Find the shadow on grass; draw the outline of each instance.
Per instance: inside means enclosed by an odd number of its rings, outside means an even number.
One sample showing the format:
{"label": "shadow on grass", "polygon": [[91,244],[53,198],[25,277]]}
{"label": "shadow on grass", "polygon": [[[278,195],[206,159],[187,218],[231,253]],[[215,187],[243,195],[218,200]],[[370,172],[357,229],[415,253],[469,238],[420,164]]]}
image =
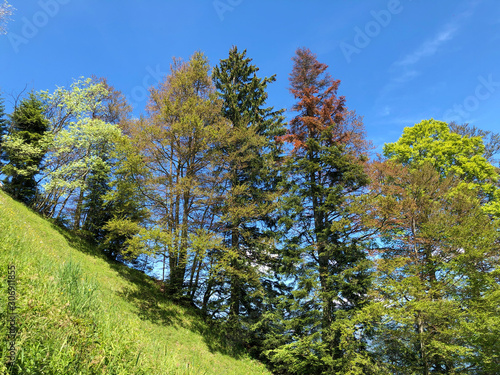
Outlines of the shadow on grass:
{"label": "shadow on grass", "polygon": [[111,267],[136,287],[119,293],[118,294],[138,308],[138,315],[141,319],[146,320],[159,325],[167,325],[184,328],[199,334],[211,352],[217,352],[237,359],[242,357],[247,354],[241,346],[228,342],[225,337],[220,325],[216,322],[206,320],[200,309],[192,305],[189,301],[170,298],[161,291],[159,286],[153,279],[142,272],[128,267],[120,262],[112,262]]}
{"label": "shadow on grass", "polygon": [[52,228],[64,237],[69,246],[76,250],[88,255],[108,261],[109,259],[93,245],[83,238],[74,233],[70,230],[66,228],[60,226],[55,222],[51,220],[48,220]]}
{"label": "shadow on grass", "polygon": [[235,331],[227,333],[230,329],[222,327],[220,323],[208,320],[203,315],[201,310],[184,300],[176,300],[164,294],[153,278],[138,270],[129,267],[121,262],[109,258],[94,245],[65,228],[60,227],[55,223],[51,223],[52,227],[64,237],[70,246],[81,252],[104,260],[123,278],[135,286],[116,293],[137,308],[137,313],[140,319],[149,321],[158,325],[181,327],[199,334],[211,352],[217,352],[238,359],[248,354],[243,347],[235,343],[233,339],[228,339],[229,336],[234,337]]}

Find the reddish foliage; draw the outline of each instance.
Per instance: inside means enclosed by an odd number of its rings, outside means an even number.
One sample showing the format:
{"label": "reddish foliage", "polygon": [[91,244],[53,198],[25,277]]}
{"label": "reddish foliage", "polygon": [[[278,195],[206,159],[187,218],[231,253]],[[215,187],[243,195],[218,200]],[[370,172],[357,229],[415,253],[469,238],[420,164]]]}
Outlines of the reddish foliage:
{"label": "reddish foliage", "polygon": [[334,80],[329,74],[325,72],[328,66],[317,61],[316,57],[309,49],[299,48],[293,58],[294,64],[290,79],[290,91],[298,101],[293,107],[294,111],[300,113],[290,121],[290,127],[286,135],[279,137],[277,141],[284,141],[293,144],[293,152],[305,151],[307,147],[306,142],[308,138],[318,138],[325,135],[325,130],[329,131],[327,142],[331,144],[341,144],[358,155],[365,152],[370,148],[370,144],[364,139],[364,128],[361,120],[354,112],[347,109],[344,96],[337,96],[337,91],[341,80]]}

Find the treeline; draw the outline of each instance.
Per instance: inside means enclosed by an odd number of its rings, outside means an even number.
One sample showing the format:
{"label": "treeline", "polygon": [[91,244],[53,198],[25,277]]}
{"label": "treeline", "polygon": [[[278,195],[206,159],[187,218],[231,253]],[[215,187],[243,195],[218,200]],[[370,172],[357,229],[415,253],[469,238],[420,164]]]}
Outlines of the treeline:
{"label": "treeline", "polygon": [[166,296],[195,305],[206,317],[219,322],[227,340],[246,347],[277,374],[417,374],[444,373],[497,374],[500,370],[500,271],[498,218],[500,214],[499,170],[493,165],[500,146],[499,135],[469,126],[426,120],[405,129],[399,141],[384,145],[384,155],[370,160],[372,145],[366,140],[362,118],[348,108],[344,97],[337,94],[339,83],[307,48],[297,49],[290,81],[294,117],[286,124],[283,110],[268,106],[267,87],[276,77],[261,78],[245,52],[233,47],[228,56],[212,69],[203,53],[195,53],[189,61],[174,60],[169,76],[151,90],[144,117],[134,119],[124,96],[103,78],[79,79],[71,87],[31,93],[17,102],[8,117],[0,106],[1,161],[3,189],[35,210],[93,242],[110,257],[146,271],[160,270]]}

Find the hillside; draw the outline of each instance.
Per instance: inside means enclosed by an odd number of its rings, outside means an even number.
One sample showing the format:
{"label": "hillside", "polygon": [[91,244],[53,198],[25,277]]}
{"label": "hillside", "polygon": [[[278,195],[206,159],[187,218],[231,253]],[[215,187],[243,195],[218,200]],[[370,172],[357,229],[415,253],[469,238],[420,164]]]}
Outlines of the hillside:
{"label": "hillside", "polygon": [[[152,280],[143,274],[118,263],[111,263],[84,242],[50,223],[0,191],[0,279],[1,283],[0,310],[2,323],[11,315],[6,311],[8,287],[7,276],[8,265],[14,265],[17,283],[16,306],[18,335],[16,341],[18,374],[270,374],[263,365],[225,345],[215,332],[194,310],[174,304],[164,298]],[[0,373],[7,373],[7,326],[2,324],[0,335]]]}

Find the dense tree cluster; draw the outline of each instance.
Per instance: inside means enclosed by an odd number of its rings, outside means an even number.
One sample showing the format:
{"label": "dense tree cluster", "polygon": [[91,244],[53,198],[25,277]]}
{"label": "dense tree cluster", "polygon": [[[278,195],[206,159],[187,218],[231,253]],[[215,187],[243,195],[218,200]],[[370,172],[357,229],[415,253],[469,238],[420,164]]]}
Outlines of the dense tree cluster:
{"label": "dense tree cluster", "polygon": [[0,97],[0,164],[3,189],[35,210],[95,243],[109,257],[160,277],[166,297],[192,304],[208,319],[218,322],[227,339],[246,348],[277,374],[497,374],[500,370],[500,300],[499,229],[500,203],[499,170],[495,165],[500,136],[465,124],[449,124],[432,119],[405,128],[399,141],[384,145],[384,156],[370,160],[371,143],[365,138],[362,118],[348,108],[346,98],[338,95],[340,81],[333,79],[309,49],[297,49],[290,78],[294,117],[286,125],[283,112],[267,105],[267,86],[275,81],[275,76],[261,78],[246,52],[233,47],[228,56],[212,69],[203,53],[197,51],[188,62],[174,59],[169,76],[152,88],[144,116],[133,118],[125,97],[102,77],[80,78],[68,88],[28,93],[7,117]]}

